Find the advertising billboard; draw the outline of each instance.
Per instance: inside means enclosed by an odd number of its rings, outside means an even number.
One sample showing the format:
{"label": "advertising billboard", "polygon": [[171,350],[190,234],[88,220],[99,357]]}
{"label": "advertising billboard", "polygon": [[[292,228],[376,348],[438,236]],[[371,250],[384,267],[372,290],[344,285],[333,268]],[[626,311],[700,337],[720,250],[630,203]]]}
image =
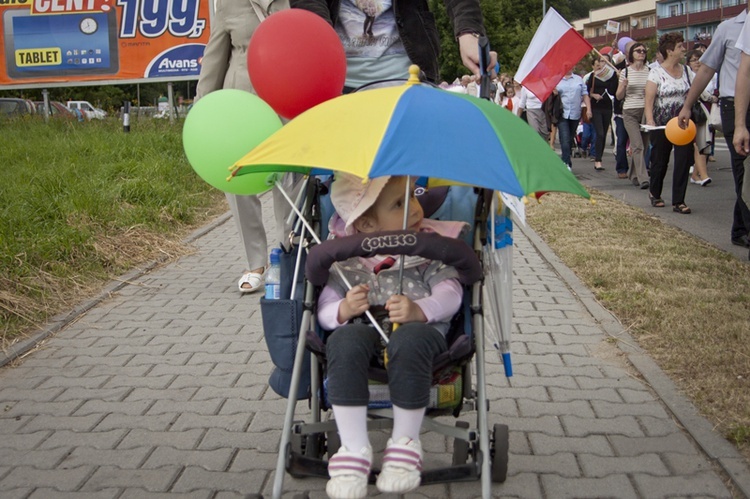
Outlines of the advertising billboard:
{"label": "advertising billboard", "polygon": [[22,88],[192,80],[199,77],[201,59],[209,36],[209,0],[0,0],[0,15],[1,19],[0,42],[3,52],[0,58],[0,88]]}

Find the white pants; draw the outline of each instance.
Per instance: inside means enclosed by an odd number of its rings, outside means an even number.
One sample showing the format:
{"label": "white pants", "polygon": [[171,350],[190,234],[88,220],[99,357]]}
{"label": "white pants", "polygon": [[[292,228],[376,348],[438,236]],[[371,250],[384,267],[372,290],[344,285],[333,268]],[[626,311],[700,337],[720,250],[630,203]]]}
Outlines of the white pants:
{"label": "white pants", "polygon": [[[261,202],[257,195],[246,196],[226,193],[226,198],[236,224],[240,239],[244,249],[249,270],[253,270],[267,265],[269,251],[266,230],[263,224]],[[272,191],[274,215],[276,223],[276,230],[273,242],[274,246],[288,236],[291,226],[286,224],[286,219],[292,210],[288,203],[275,186]],[[294,200],[301,183],[298,175],[285,174],[281,183],[286,193]]]}

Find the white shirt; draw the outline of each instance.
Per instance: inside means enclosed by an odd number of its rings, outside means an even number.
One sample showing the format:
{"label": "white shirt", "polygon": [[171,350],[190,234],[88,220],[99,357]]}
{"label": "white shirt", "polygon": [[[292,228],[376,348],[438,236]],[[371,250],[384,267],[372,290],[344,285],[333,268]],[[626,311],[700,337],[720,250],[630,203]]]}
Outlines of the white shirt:
{"label": "white shirt", "polygon": [[524,87],[522,87],[520,102],[520,107],[524,109],[530,109],[528,110],[538,109],[542,109],[542,103],[534,94],[529,91]]}
{"label": "white shirt", "polygon": [[[738,37],[735,47],[743,52],[748,55],[750,55],[750,29],[747,29],[748,23],[744,23],[741,31]],[[743,11],[743,14],[747,15],[747,11]]]}
{"label": "white shirt", "polygon": [[718,85],[720,97],[734,97],[736,77],[741,57],[740,48],[735,46],[742,31],[748,12],[744,9],[740,14],[719,24],[706,51],[700,58],[701,63],[711,68],[719,73]]}

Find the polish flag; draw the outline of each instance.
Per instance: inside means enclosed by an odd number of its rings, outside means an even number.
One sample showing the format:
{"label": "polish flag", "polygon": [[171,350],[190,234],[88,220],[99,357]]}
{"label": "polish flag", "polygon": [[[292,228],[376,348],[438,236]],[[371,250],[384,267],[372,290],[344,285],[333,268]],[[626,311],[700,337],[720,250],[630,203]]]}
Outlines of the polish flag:
{"label": "polish flag", "polygon": [[550,8],[540,24],[523,58],[515,75],[514,79],[520,83],[542,101],[546,99],[565,74],[579,62],[593,48],[554,8]]}

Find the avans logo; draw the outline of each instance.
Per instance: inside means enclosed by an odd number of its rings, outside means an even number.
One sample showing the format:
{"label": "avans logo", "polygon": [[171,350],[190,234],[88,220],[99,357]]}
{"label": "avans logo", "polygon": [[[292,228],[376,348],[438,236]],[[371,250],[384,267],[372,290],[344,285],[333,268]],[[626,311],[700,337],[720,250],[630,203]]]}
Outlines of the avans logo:
{"label": "avans logo", "polygon": [[186,44],[168,49],[153,58],[146,70],[146,78],[172,76],[198,76],[200,72],[201,61],[205,47],[205,44]]}
{"label": "avans logo", "polygon": [[159,70],[180,69],[194,69],[198,67],[199,63],[197,59],[191,59],[171,60],[165,58],[160,62],[158,66]]}

